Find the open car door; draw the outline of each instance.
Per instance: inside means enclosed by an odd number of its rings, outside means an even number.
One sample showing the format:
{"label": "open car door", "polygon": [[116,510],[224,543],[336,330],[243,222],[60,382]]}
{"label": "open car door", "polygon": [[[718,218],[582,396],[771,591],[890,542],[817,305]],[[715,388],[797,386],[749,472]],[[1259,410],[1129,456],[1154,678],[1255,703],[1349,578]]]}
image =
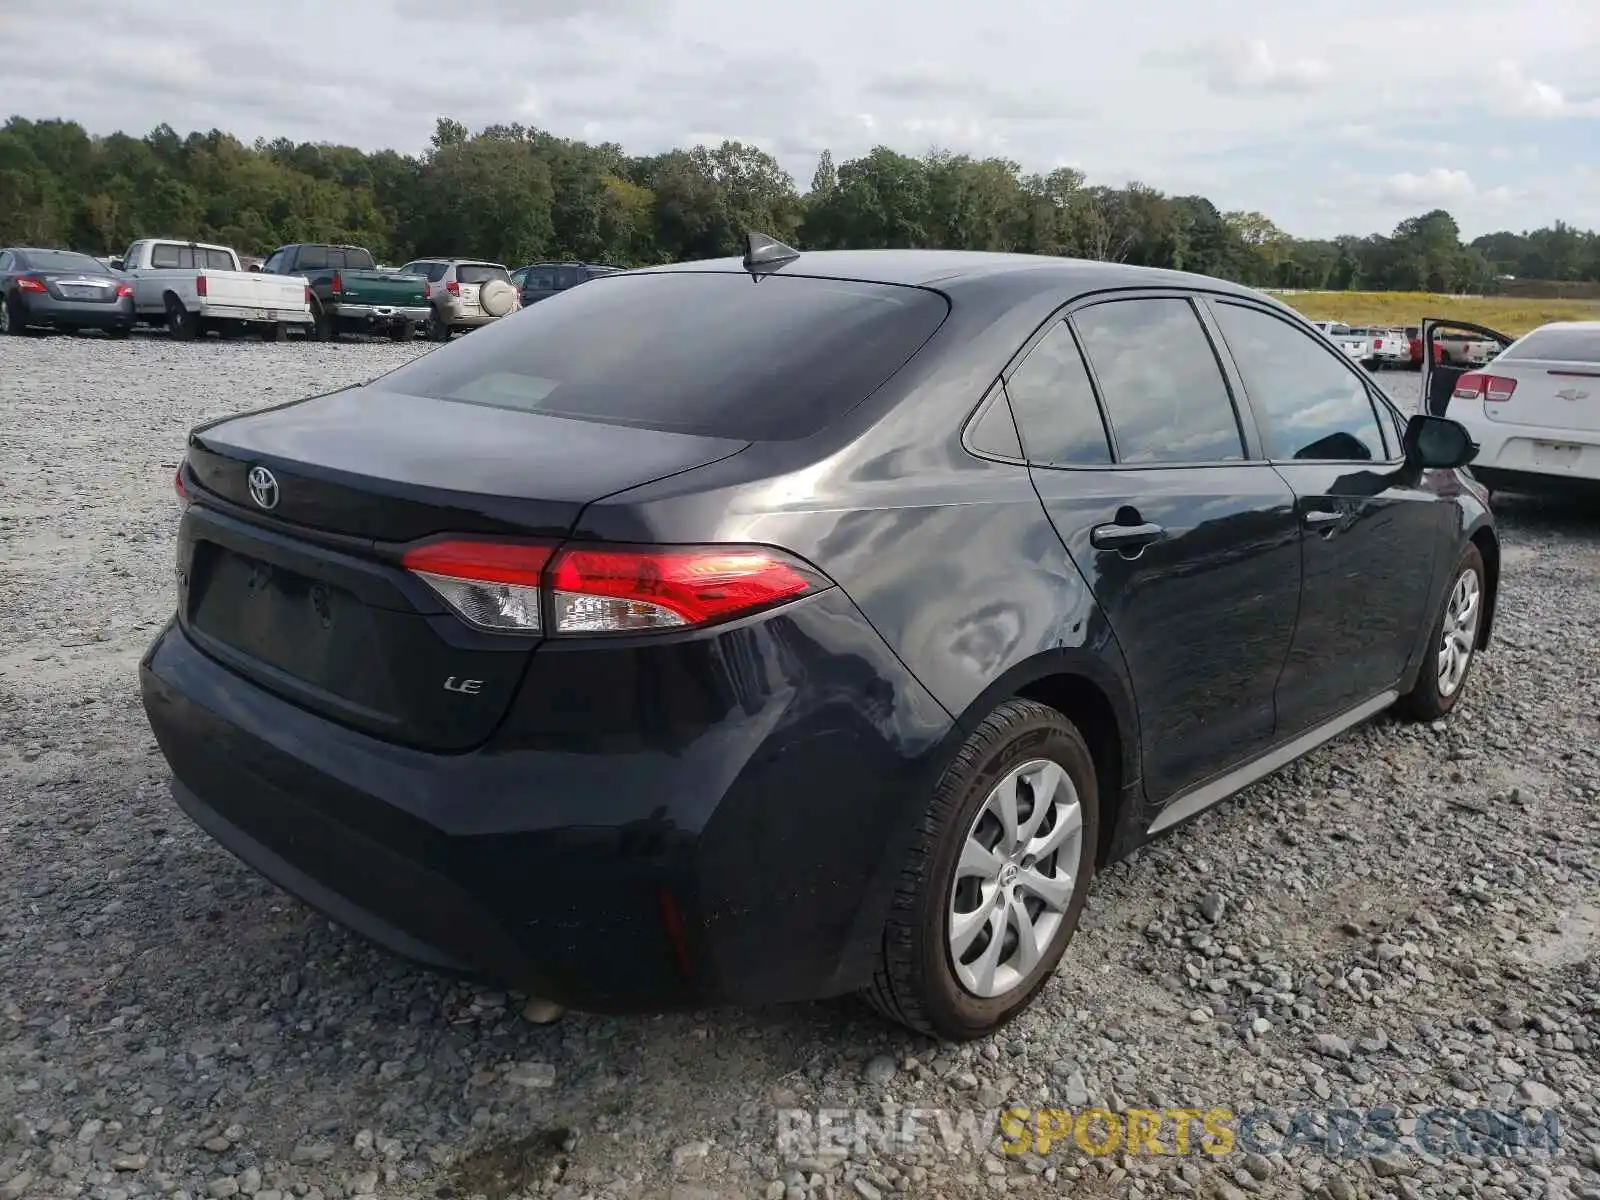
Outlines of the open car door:
{"label": "open car door", "polygon": [[1470,371],[1480,369],[1510,346],[1515,338],[1484,326],[1445,318],[1425,318],[1421,324],[1422,370],[1418,412],[1443,417],[1460,376]]}

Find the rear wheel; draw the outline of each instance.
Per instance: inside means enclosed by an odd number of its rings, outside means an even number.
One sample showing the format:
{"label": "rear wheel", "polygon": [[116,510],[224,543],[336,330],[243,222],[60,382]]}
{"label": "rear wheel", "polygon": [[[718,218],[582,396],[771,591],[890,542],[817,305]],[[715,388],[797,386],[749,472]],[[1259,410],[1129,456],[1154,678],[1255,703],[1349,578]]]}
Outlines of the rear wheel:
{"label": "rear wheel", "polygon": [[1483,560],[1477,547],[1469,543],[1459,560],[1441,612],[1430,635],[1429,650],[1418,678],[1411,691],[1401,698],[1396,707],[1402,714],[1417,720],[1437,720],[1450,712],[1461,698],[1476,651],[1485,601]]}
{"label": "rear wheel", "polygon": [[26,330],[26,317],[20,301],[16,295],[12,294],[4,298],[0,305],[0,335],[22,336]]}
{"label": "rear wheel", "polygon": [[405,321],[390,327],[387,332],[390,341],[402,343],[411,341],[414,336],[415,330],[413,323],[409,321]]}
{"label": "rear wheel", "polygon": [[285,333],[283,325],[277,322],[263,324],[260,328],[260,337],[263,342],[271,343],[282,342],[285,338]]}
{"label": "rear wheel", "polygon": [[335,340],[337,336],[337,330],[336,321],[319,305],[313,305],[313,323],[309,331],[309,335],[312,340],[323,342]]}
{"label": "rear wheel", "polygon": [[1098,828],[1098,788],[1092,757],[1078,729],[1061,713],[1032,701],[1013,699],[1000,704],[969,737],[937,785],[898,884],[868,999],[882,1014],[924,1033],[955,1041],[989,1035],[1023,1010],[1048,980],[1074,932],[1092,879]]}
{"label": "rear wheel", "polygon": [[197,317],[188,311],[176,296],[168,296],[165,303],[167,318],[167,326],[171,337],[177,341],[193,341],[201,333]]}
{"label": "rear wheel", "polygon": [[428,340],[441,343],[449,340],[452,332],[450,326],[436,313],[427,320],[426,335]]}

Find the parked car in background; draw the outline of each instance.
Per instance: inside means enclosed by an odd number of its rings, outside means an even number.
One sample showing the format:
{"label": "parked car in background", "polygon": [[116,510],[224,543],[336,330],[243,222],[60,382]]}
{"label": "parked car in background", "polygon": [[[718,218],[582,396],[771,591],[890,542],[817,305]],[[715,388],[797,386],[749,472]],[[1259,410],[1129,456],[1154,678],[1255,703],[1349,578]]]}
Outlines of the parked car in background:
{"label": "parked car in background", "polygon": [[[1471,472],[1490,487],[1544,488],[1576,482],[1600,484],[1600,321],[1549,323],[1513,341],[1482,370],[1473,365],[1435,367],[1441,390],[1450,388],[1445,414],[1464,425],[1480,448]],[[1499,348],[1507,338],[1491,330],[1461,331],[1457,342],[1476,337]]]}
{"label": "parked car in background", "polygon": [[236,252],[225,246],[166,239],[139,239],[113,265],[132,282],[136,310],[141,322],[166,328],[175,340],[190,340],[214,331],[231,338],[255,331],[266,341],[281,341],[287,328],[306,329],[313,322],[306,280],[273,278],[242,269]]}
{"label": "parked car in background", "polygon": [[1309,322],[1313,327],[1331,338],[1348,332],[1348,326],[1345,322],[1325,320],[1317,320]]}
{"label": "parked car in background", "polygon": [[370,251],[360,247],[314,243],[285,245],[272,252],[263,267],[263,273],[303,277],[309,282],[312,318],[311,336],[318,340],[333,340],[348,332],[383,334],[398,342],[407,340],[432,317],[424,277],[379,269]]}
{"label": "parked car in background", "polygon": [[1505,343],[1458,328],[1444,331],[1437,336],[1438,361],[1446,365],[1485,365],[1503,348]]}
{"label": "parked car in background", "polygon": [[651,268],[595,281],[352,388],[211,422],[192,431],[176,483],[187,502],[176,542],[177,611],[140,664],[144,705],[183,810],[238,857],[333,917],[402,952],[577,1008],[617,1011],[775,1002],[862,990],[890,1018],[950,1040],[986,1036],[1025,1009],[1056,970],[1098,869],[1386,708],[1433,721],[1454,708],[1492,628],[1500,544],[1460,424],[1398,413],[1377,385],[1283,304],[1234,284],[1179,272],[1021,255],[910,251],[800,253],[754,235],[746,257]]}
{"label": "parked car in background", "polygon": [[524,307],[593,279],[618,273],[623,268],[578,262],[539,262],[522,267],[512,274],[512,280],[519,285],[521,302]]}
{"label": "parked car in background", "polygon": [[0,248],[0,334],[20,335],[30,328],[49,328],[67,330],[98,329],[118,338],[127,336],[135,322],[132,287],[105,264],[88,255],[68,251],[28,247]]}
{"label": "parked car in background", "polygon": [[1410,342],[1402,327],[1387,327],[1373,331],[1371,355],[1376,367],[1408,367],[1410,363]]}
{"label": "parked car in background", "polygon": [[1343,355],[1349,360],[1370,366],[1374,359],[1371,342],[1371,335],[1367,329],[1359,327],[1352,328],[1348,327],[1341,332],[1330,336]]}
{"label": "parked car in background", "polygon": [[522,307],[519,292],[503,265],[469,259],[417,259],[399,268],[401,274],[421,275],[426,281],[425,294],[432,311],[424,333],[432,341],[447,341],[453,332],[481,327]]}

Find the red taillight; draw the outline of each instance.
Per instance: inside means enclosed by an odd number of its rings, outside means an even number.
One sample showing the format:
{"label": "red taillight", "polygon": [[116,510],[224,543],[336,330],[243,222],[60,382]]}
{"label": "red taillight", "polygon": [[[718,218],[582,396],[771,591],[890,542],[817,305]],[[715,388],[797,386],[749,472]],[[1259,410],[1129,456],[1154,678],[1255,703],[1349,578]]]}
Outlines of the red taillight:
{"label": "red taillight", "polygon": [[309,305],[312,300],[313,294],[311,286],[307,284],[304,290],[304,302]]}
{"label": "red taillight", "polygon": [[17,279],[17,288],[22,291],[38,293],[47,293],[47,286],[42,282],[35,278],[24,276]]}
{"label": "red taillight", "polygon": [[1513,398],[1517,385],[1516,379],[1478,372],[1468,372],[1459,377],[1452,399],[1473,400],[1481,398],[1488,402],[1503,402]]}
{"label": "red taillight", "polygon": [[460,284],[456,281],[452,280],[445,283],[445,287],[448,293],[455,296],[459,296],[460,292]]}
{"label": "red taillight", "polygon": [[196,278],[196,293],[197,297],[203,298],[207,296],[207,277],[199,274]]}
{"label": "red taillight", "polygon": [[1382,349],[1384,342],[1382,338],[1378,338],[1374,340],[1374,349]]}
{"label": "red taillight", "polygon": [[783,553],[761,547],[659,548],[586,548],[563,551],[554,564],[548,581],[553,600],[553,633],[616,633],[695,626],[720,621],[800,597],[827,586],[827,580]]}
{"label": "red taillight", "polygon": [[117,288],[116,295],[118,299],[131,297],[133,294],[133,289],[131,285],[126,283],[121,283]]}
{"label": "red taillight", "polygon": [[342,293],[342,277],[339,272],[335,272],[332,277],[330,283],[330,291],[335,295]]}
{"label": "red taillight", "polygon": [[403,554],[403,565],[424,580],[462,619],[477,627],[502,632],[538,632],[541,628],[541,583],[543,571],[553,552],[549,546],[470,540],[446,540],[415,547]]}
{"label": "red taillight", "polygon": [[191,498],[183,479],[183,465],[181,462],[175,472],[173,481],[174,489],[178,500],[181,506],[187,507],[190,502]]}
{"label": "red taillight", "polygon": [[762,547],[582,547],[556,552],[546,546],[453,538],[416,547],[403,554],[403,565],[421,578],[464,620],[480,628],[504,632],[539,632],[543,629],[542,604],[548,596],[551,618],[549,633],[571,635],[630,633],[687,628],[722,621],[789,601],[830,586],[828,579],[782,552]]}
{"label": "red taillight", "polygon": [[431,299],[431,282],[424,282],[424,299],[426,300]]}

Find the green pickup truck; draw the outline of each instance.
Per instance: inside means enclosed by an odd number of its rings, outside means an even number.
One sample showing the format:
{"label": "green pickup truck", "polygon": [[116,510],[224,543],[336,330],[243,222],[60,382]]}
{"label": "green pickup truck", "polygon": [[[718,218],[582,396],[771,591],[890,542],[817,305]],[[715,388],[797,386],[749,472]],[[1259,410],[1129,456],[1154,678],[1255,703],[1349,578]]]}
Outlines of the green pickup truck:
{"label": "green pickup truck", "polygon": [[407,341],[432,315],[427,293],[428,283],[424,277],[379,270],[371,253],[364,248],[326,244],[292,244],[276,249],[261,268],[263,273],[304,277],[309,282],[314,323],[310,336],[319,341],[333,340],[344,332],[385,333],[394,341]]}

